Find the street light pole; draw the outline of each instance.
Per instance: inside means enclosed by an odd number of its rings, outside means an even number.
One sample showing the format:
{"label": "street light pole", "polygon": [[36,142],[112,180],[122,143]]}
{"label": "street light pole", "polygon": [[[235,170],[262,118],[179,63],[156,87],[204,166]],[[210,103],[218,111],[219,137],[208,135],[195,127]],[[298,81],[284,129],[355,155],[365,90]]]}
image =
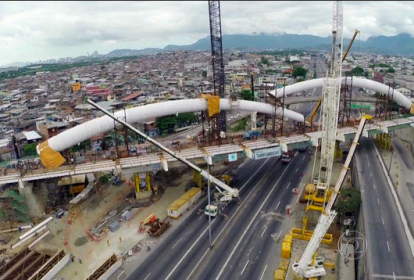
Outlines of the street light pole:
{"label": "street light pole", "polygon": [[[210,179],[208,179],[208,197],[209,213],[208,217],[209,221],[209,227],[208,225],[209,231],[209,246],[210,250],[212,249],[211,232],[211,213],[210,194]],[[208,174],[210,175],[210,165],[207,161]]]}

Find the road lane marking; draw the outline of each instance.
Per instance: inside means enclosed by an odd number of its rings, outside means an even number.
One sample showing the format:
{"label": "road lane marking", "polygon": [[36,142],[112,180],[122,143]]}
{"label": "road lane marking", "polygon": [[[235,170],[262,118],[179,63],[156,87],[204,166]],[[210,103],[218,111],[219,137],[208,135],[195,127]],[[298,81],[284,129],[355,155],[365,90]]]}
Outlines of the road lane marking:
{"label": "road lane marking", "polygon": [[286,168],[281,175],[270,191],[267,196],[264,200],[246,228],[242,235],[239,239],[236,245],[233,249],[226,261],[222,267],[218,275],[215,279],[217,280],[220,279],[221,275],[228,264],[230,260],[233,256],[238,247],[246,234],[249,230],[251,226],[260,212],[264,205],[266,203],[270,196],[273,192],[280,181],[283,177],[285,173],[289,168]]}
{"label": "road lane marking", "polygon": [[371,172],[370,173],[371,178],[373,176]]}
{"label": "road lane marking", "polygon": [[388,250],[390,252],[389,242],[387,240],[387,244]]}
{"label": "road lane marking", "polygon": [[282,230],[281,230],[276,238],[276,240],[278,240],[282,232]]}
{"label": "road lane marking", "polygon": [[267,227],[266,225],[261,235],[262,238],[264,234],[267,228]]}
{"label": "road lane marking", "polygon": [[367,163],[368,167],[370,166],[369,163]]}
{"label": "road lane marking", "polygon": [[297,168],[295,172],[296,174],[299,168]]}
{"label": "road lane marking", "polygon": [[[277,210],[280,204],[280,201],[279,201],[275,209],[276,210]],[[413,211],[414,211],[414,210],[413,209]]]}
{"label": "road lane marking", "polygon": [[[184,259],[207,231],[208,229],[208,225],[206,228],[185,254],[175,266],[167,276],[165,280],[168,280]],[[234,213],[214,240],[213,240],[212,244],[213,246],[218,237],[219,238],[221,234],[233,218],[238,212],[239,211],[246,200],[246,199],[241,202],[241,203]],[[240,192],[250,181],[262,168],[271,158],[268,158],[258,169],[249,179],[240,189]],[[211,249],[207,249],[199,261],[190,273],[187,279],[189,279],[202,260],[205,256],[210,250]],[[255,185],[247,196],[247,199],[249,196],[253,191],[256,187]],[[211,223],[212,224],[218,219],[214,219]],[[289,168],[286,168],[282,175],[283,177],[284,172]]]}
{"label": "road lane marking", "polygon": [[303,160],[305,160],[305,156],[303,156]]}
{"label": "road lane marking", "polygon": [[267,268],[267,265],[266,265],[259,280],[263,280],[262,279]]}
{"label": "road lane marking", "polygon": [[144,279],[145,280],[151,275],[151,271]]}
{"label": "road lane marking", "polygon": [[182,236],[173,246],[172,249],[174,249],[177,244],[182,240]]}
{"label": "road lane marking", "polygon": [[240,274],[241,275],[242,275],[247,266],[249,262],[249,261],[248,259],[243,269]]}
{"label": "road lane marking", "polygon": [[375,190],[376,188],[375,184],[374,183],[373,186]]}
{"label": "road lane marking", "polygon": [[287,189],[288,189],[291,183],[289,182],[286,188]]}
{"label": "road lane marking", "polygon": [[377,198],[378,205],[380,205],[379,199]]}
{"label": "road lane marking", "polygon": [[383,225],[385,226],[384,220],[383,217],[381,217]]}

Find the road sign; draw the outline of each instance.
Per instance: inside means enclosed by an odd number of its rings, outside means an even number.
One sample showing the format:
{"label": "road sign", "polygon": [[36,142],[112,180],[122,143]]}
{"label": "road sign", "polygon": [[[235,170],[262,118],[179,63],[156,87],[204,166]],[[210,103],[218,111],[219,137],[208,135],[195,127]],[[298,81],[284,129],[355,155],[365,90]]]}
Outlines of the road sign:
{"label": "road sign", "polygon": [[229,162],[233,162],[237,160],[237,153],[232,153],[234,154],[228,154],[228,160]]}
{"label": "road sign", "polygon": [[368,110],[372,107],[369,105],[364,105],[351,103],[351,109],[366,109]]}
{"label": "road sign", "polygon": [[281,156],[281,148],[279,145],[278,147],[274,147],[265,149],[259,150],[254,151],[253,159],[257,160],[258,159],[268,158],[270,157]]}

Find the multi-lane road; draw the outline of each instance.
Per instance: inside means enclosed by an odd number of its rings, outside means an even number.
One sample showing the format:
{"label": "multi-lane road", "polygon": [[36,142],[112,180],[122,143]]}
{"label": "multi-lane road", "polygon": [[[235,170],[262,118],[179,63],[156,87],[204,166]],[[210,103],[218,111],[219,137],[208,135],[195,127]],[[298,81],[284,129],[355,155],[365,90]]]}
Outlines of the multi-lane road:
{"label": "multi-lane road", "polygon": [[355,159],[356,167],[361,188],[362,208],[364,215],[364,221],[365,235],[367,239],[367,274],[365,279],[414,279],[414,261],[402,223],[384,173],[379,163],[372,139],[368,138],[362,138],[355,155]]}
{"label": "multi-lane road", "polygon": [[[289,165],[283,165],[275,158],[253,161],[249,161],[237,169],[238,180],[235,186],[240,189],[242,201],[229,204],[225,211],[228,216],[226,220],[221,215],[212,220],[212,237],[213,245],[212,250],[209,249],[208,226],[208,218],[203,214],[199,214],[195,211],[191,213],[158,244],[154,250],[137,268],[128,278],[129,279],[218,279],[260,279],[259,274],[265,279],[271,279],[275,265],[273,256],[277,254],[276,244],[272,236],[280,234],[281,221],[286,215],[285,207],[297,196],[291,191],[299,185],[301,172],[309,164],[308,153],[298,153]],[[206,204],[205,200],[197,206],[202,209]]]}

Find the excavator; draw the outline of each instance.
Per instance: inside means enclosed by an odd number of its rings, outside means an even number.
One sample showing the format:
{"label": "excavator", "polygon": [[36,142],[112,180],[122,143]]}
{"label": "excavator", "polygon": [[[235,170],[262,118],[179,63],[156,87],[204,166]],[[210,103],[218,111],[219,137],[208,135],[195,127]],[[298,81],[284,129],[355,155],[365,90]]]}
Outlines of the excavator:
{"label": "excavator", "polygon": [[[321,97],[318,101],[316,105],[307,120],[311,127],[313,126],[313,120],[316,116],[317,113],[322,103],[323,97]],[[354,41],[358,33],[360,33],[360,31],[359,30],[355,30],[354,34],[346,50],[343,54],[342,58],[342,62],[344,61],[347,56]]]}

